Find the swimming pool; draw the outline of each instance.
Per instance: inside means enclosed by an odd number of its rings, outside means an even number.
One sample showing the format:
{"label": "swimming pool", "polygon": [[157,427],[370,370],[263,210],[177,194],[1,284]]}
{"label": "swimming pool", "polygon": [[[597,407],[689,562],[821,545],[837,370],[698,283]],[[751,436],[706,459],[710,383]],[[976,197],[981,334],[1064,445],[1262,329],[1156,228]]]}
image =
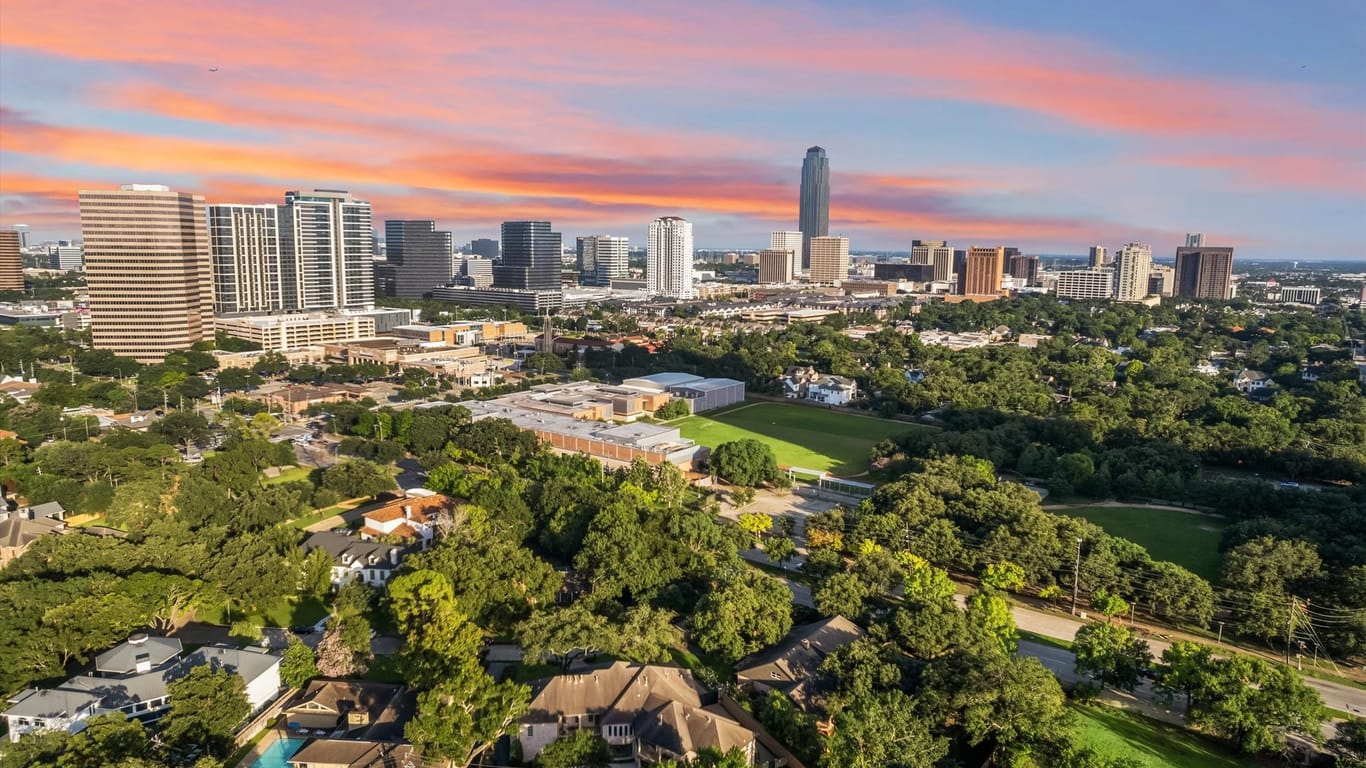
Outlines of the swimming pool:
{"label": "swimming pool", "polygon": [[306,739],[290,738],[281,738],[271,744],[259,758],[252,764],[252,768],[289,768],[287,760],[303,747],[306,742]]}

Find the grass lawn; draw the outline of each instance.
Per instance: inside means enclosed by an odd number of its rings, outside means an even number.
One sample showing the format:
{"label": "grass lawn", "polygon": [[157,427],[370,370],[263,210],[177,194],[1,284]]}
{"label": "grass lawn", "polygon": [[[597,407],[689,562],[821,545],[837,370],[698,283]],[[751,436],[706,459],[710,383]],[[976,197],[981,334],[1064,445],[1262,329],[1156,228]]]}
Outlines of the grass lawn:
{"label": "grass lawn", "polygon": [[1225,749],[1222,745],[1180,728],[1148,719],[1113,707],[1094,705],[1072,707],[1078,716],[1078,735],[1081,743],[1111,757],[1126,757],[1137,760],[1146,768],[1242,768],[1258,764]]}
{"label": "grass lawn", "polygon": [[772,448],[779,465],[794,466],[828,471],[836,475],[849,476],[867,472],[869,465],[869,454],[874,444],[888,437],[930,427],[795,404],[762,402],[753,402],[729,409],[686,417],[669,423],[680,428],[682,436],[712,448],[723,443],[745,438],[758,439]]}
{"label": "grass lawn", "polygon": [[279,475],[273,478],[263,478],[262,483],[266,485],[276,484],[294,481],[308,481],[310,474],[314,468],[294,466],[283,470]]}
{"label": "grass lawn", "polygon": [[[320,601],[311,597],[303,598],[291,597],[282,599],[258,611],[252,613],[248,618],[262,626],[290,628],[294,627],[311,626],[328,615],[330,610]],[[196,611],[196,620],[213,624],[227,624],[229,616],[225,605],[204,606]],[[231,620],[236,621],[242,620],[243,614],[238,606],[232,606]]]}
{"label": "grass lawn", "polygon": [[1143,546],[1155,560],[1167,560],[1178,564],[1207,579],[1214,580],[1218,577],[1220,562],[1218,544],[1225,524],[1221,519],[1202,515],[1137,506],[1129,507],[1078,507],[1051,511],[1084,518],[1100,526],[1109,534],[1127,539]]}

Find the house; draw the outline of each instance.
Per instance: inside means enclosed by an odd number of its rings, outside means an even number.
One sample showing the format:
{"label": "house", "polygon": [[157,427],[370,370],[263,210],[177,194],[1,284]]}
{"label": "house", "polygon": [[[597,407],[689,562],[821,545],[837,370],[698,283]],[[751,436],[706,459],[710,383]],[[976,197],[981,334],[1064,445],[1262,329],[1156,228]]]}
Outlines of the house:
{"label": "house", "polygon": [[326,738],[318,738],[309,741],[285,761],[292,768],[383,768],[426,765],[425,761],[415,751],[412,745],[387,741],[350,740]]}
{"label": "house", "polygon": [[782,391],[785,398],[792,399],[802,399],[829,405],[847,405],[857,394],[857,383],[849,378],[819,373],[812,367],[799,367],[790,368],[780,380]]}
{"label": "house", "polygon": [[380,539],[418,545],[422,549],[426,549],[434,539],[439,521],[452,518],[458,503],[456,499],[440,494],[425,495],[415,491],[404,497],[364,513],[359,536],[366,541]]}
{"label": "house", "polygon": [[367,541],[342,533],[329,531],[312,533],[303,544],[306,555],[316,549],[323,549],[333,560],[331,583],[337,588],[350,581],[358,579],[366,585],[381,587],[386,584],[399,564],[404,551],[402,547],[375,541]]}
{"label": "house", "polygon": [[279,674],[280,656],[256,649],[243,649],[214,645],[205,646],[181,658],[182,646],[178,639],[137,634],[96,657],[94,674],[72,677],[53,689],[23,692],[9,702],[13,705],[0,715],[7,722],[11,740],[16,742],[23,733],[45,729],[64,730],[72,734],[82,730],[90,717],[117,712],[144,720],[155,720],[170,706],[169,684],[201,666],[225,669],[243,679],[248,701],[255,712],[277,697],[281,687]]}
{"label": "house", "polygon": [[74,734],[84,729],[87,720],[98,712],[101,700],[99,696],[85,692],[56,689],[26,689],[7,700],[11,706],[0,715],[6,722],[6,728],[10,742],[16,742],[25,734],[37,731],[63,731]]}
{"label": "house", "polygon": [[1200,360],[1195,367],[1195,372],[1208,376],[1214,376],[1219,374],[1221,369],[1208,360]]}
{"label": "house", "polygon": [[416,693],[401,685],[352,680],[336,680],[325,679],[312,681],[281,711],[289,729],[303,731],[325,731],[333,738],[389,742],[402,740],[404,726],[414,713],[416,704]]}
{"label": "house", "polygon": [[1260,371],[1244,368],[1235,375],[1232,382],[1235,389],[1244,394],[1250,394],[1259,392],[1270,387],[1274,384],[1270,377]]}
{"label": "house", "polygon": [[24,554],[34,542],[43,536],[66,534],[67,528],[64,519],[65,511],[60,503],[53,501],[31,507],[21,508],[12,512],[8,511],[0,511],[0,568]]}
{"label": "house", "polygon": [[771,649],[742,661],[736,673],[737,680],[742,687],[755,691],[777,690],[789,696],[804,709],[819,692],[821,663],[834,651],[864,636],[864,631],[856,624],[840,616],[836,616],[814,623],[795,627],[781,643]]}
{"label": "house", "polygon": [[756,733],[732,719],[710,694],[695,681],[689,671],[679,668],[617,661],[611,667],[539,680],[532,684],[532,698],[518,735],[524,759],[531,760],[552,742],[579,729],[591,729],[607,740],[616,761],[646,766],[668,760],[692,760],[706,748],[726,752],[737,748],[753,766],[757,756]]}

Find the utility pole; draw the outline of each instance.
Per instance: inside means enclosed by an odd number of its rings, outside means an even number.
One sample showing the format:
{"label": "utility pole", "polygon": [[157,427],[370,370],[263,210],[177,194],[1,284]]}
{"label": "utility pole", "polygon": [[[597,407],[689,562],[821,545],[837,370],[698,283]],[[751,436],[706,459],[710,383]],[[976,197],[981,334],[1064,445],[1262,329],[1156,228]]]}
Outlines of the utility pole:
{"label": "utility pole", "polygon": [[1218,645],[1222,645],[1222,634],[1225,622],[1223,621],[1219,621],[1218,637],[1217,641]]}
{"label": "utility pole", "polygon": [[1290,647],[1291,639],[1294,623],[1294,616],[1297,606],[1295,597],[1292,595],[1290,599],[1289,609],[1287,617],[1287,623],[1285,645],[1285,664],[1290,665]]}
{"label": "utility pole", "polygon": [[1077,605],[1079,589],[1079,570],[1082,540],[1079,536],[1076,540],[1077,545],[1076,550],[1074,566],[1074,584],[1071,609],[1072,615],[1077,615]]}

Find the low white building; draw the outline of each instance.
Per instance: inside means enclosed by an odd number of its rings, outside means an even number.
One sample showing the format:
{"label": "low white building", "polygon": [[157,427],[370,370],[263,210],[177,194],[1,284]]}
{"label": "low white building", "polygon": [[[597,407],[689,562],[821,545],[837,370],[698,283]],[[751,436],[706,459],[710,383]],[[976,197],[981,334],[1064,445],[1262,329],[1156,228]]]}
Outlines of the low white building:
{"label": "low white building", "polygon": [[1239,392],[1247,394],[1267,389],[1273,385],[1272,379],[1260,371],[1244,368],[1235,375],[1232,384]]}
{"label": "low white building", "polygon": [[796,367],[789,370],[781,380],[783,395],[789,399],[801,399],[828,405],[846,405],[857,397],[857,382],[850,378],[819,373],[812,367]]}

